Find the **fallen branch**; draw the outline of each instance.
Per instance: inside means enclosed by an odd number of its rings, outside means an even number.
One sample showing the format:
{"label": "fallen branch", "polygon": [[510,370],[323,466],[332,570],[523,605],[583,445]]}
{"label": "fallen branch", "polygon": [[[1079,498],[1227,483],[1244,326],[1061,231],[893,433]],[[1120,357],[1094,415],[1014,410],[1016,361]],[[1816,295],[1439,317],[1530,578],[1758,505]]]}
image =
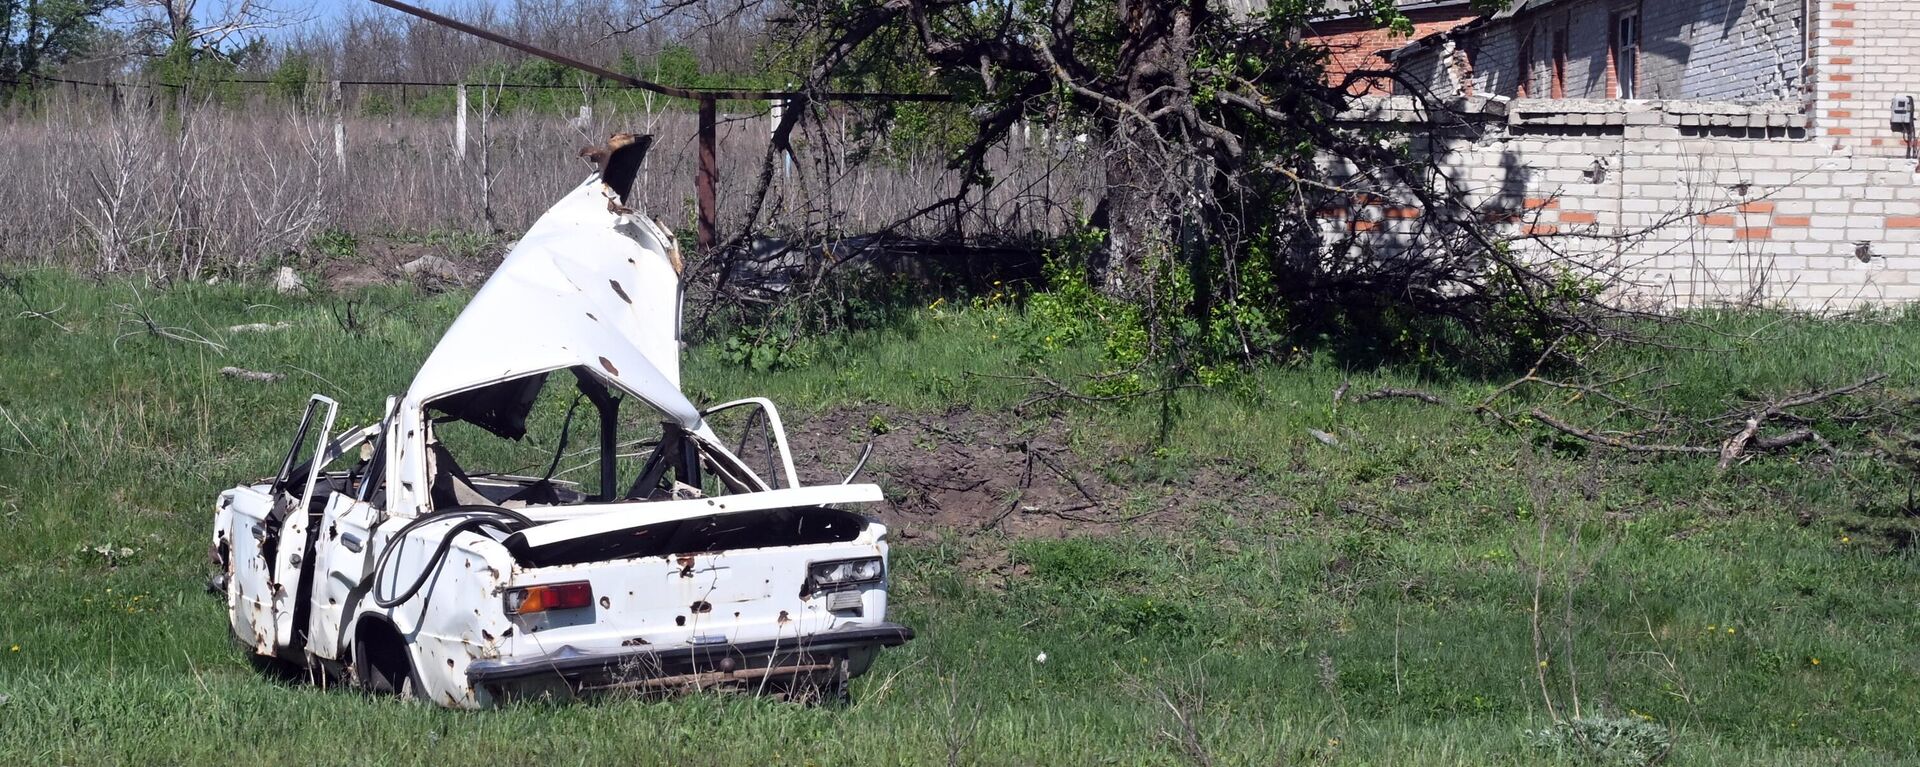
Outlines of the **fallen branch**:
{"label": "fallen branch", "polygon": [[221,367],[219,372],[225,376],[241,380],[257,382],[275,382],[284,379],[284,374],[270,372],[250,370],[232,366]]}
{"label": "fallen branch", "polygon": [[1709,454],[1717,452],[1715,447],[1659,444],[1643,444],[1630,442],[1614,437],[1582,429],[1560,420],[1540,409],[1536,408],[1531,411],[1531,416],[1557,431],[1591,443],[1632,452],[1649,453]]}
{"label": "fallen branch", "polygon": [[1077,477],[1066,471],[1041,451],[1036,450],[1032,454],[1057,475],[1068,482],[1092,505],[1100,504],[1100,500],[1089,491]]}
{"label": "fallen branch", "polygon": [[19,319],[42,319],[54,325],[64,332],[71,333],[71,328],[55,319],[54,314],[64,309],[64,305],[53,309],[42,311],[29,309],[21,311],[15,317]]}
{"label": "fallen branch", "polygon": [[205,345],[222,354],[227,350],[226,346],[211,340],[190,329],[160,325],[147,311],[125,304],[116,304],[117,308],[130,316],[120,321],[122,325],[136,325],[140,328],[120,335],[113,340],[112,347],[117,351],[118,341],[143,333],[168,340]]}
{"label": "fallen branch", "polygon": [[1352,399],[1355,404],[1376,400],[1397,398],[1410,399],[1436,405],[1445,405],[1450,404],[1447,400],[1436,395],[1418,390],[1384,387],[1358,396]]}
{"label": "fallen branch", "polygon": [[1747,417],[1744,427],[1729,438],[1719,449],[1718,470],[1725,471],[1741,456],[1750,444],[1766,449],[1817,440],[1825,444],[1811,429],[1803,428],[1777,438],[1755,442],[1758,431],[1769,421],[1782,415],[1786,409],[1814,404],[1856,392],[1875,385],[1889,377],[1884,373],[1878,373],[1848,385],[1830,389],[1810,392],[1770,402]]}
{"label": "fallen branch", "polygon": [[8,411],[4,406],[0,406],[0,416],[4,416],[15,432],[30,450],[38,450],[37,445],[29,438],[24,430]]}
{"label": "fallen branch", "polygon": [[1094,504],[1085,504],[1058,510],[1035,509],[1029,513],[1050,515],[1066,521],[1093,524],[1126,524],[1171,510],[1177,504],[1177,499],[1169,502],[1161,508],[1137,513],[1124,517],[1113,519],[1105,519],[1069,513],[1096,507]]}

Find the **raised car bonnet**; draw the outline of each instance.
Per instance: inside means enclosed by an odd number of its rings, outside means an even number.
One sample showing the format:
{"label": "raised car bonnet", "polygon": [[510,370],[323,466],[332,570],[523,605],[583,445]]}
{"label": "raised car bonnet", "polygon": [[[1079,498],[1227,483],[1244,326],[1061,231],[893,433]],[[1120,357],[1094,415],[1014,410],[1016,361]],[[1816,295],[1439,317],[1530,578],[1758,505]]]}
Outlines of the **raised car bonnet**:
{"label": "raised car bonnet", "polygon": [[[581,365],[642,399],[685,428],[694,429],[701,423],[698,411],[679,389],[679,332],[682,289],[670,249],[670,234],[640,213],[615,212],[617,198],[595,174],[559,201],[530,228],[449,328],[417,374],[405,397],[410,410],[461,391],[541,372]],[[485,397],[461,417],[492,429],[516,416],[516,396]]]}

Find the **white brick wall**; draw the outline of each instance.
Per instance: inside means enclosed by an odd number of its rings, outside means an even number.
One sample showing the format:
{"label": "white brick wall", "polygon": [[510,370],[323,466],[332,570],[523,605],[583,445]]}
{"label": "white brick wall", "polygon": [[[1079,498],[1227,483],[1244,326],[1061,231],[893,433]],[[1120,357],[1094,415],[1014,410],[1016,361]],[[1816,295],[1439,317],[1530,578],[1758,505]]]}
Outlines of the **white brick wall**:
{"label": "white brick wall", "polygon": [[[1512,21],[1480,27],[1460,40],[1472,57],[1476,94],[1512,95],[1519,78],[1519,40],[1531,30],[1535,36],[1530,95],[1548,95],[1553,27],[1570,29],[1566,91],[1571,100],[1607,97],[1609,23],[1613,13],[1638,5],[1643,19],[1642,96],[1687,101],[1603,104],[1519,101],[1471,138],[1410,131],[1476,198],[1517,214],[1506,226],[1537,252],[1585,253],[1590,260],[1623,264],[1635,295],[1670,307],[1758,299],[1812,310],[1920,300],[1920,183],[1912,134],[1890,124],[1890,104],[1897,95],[1920,97],[1920,0],[1570,0]],[[1399,201],[1380,201],[1370,223],[1348,213],[1329,221],[1329,228],[1358,234],[1364,246],[1388,252],[1420,231],[1420,220]],[[1445,48],[1435,45],[1416,53],[1433,57]]]}
{"label": "white brick wall", "polygon": [[1890,103],[1896,95],[1920,96],[1920,3],[1909,0],[1818,0],[1815,14],[1813,117],[1817,133],[1828,146],[1857,155],[1902,158],[1912,156],[1907,136],[1890,126]]}
{"label": "white brick wall", "polygon": [[[1834,149],[1825,139],[1712,138],[1678,124],[1680,116],[1706,106],[1691,102],[1672,105],[1673,112],[1653,112],[1660,119],[1621,126],[1615,135],[1577,137],[1513,131],[1495,121],[1472,136],[1417,135],[1415,148],[1436,153],[1449,174],[1473,199],[1513,214],[1504,227],[1510,234],[1536,237],[1518,241],[1523,252],[1577,254],[1587,263],[1619,263],[1627,281],[1626,296],[1667,307],[1757,301],[1814,310],[1841,309],[1920,298],[1920,179],[1911,160]],[[1377,200],[1364,211],[1334,211],[1328,221],[1329,231],[1356,234],[1361,246],[1388,253],[1419,234],[1422,221],[1408,200]],[[1755,105],[1743,120],[1763,123],[1778,107]],[[1514,122],[1536,106],[1516,101],[1508,118]],[[1651,105],[1615,102],[1614,107],[1632,114]]]}

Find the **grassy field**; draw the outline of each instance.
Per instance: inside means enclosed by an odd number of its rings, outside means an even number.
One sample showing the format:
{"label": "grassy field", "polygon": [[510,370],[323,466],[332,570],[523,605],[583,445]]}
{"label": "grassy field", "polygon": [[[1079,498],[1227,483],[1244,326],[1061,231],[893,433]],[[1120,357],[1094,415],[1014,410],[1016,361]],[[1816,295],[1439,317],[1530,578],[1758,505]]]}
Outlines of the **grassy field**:
{"label": "grassy field", "polygon": [[[238,284],[150,289],[35,272],[16,293],[0,293],[0,748],[1,764],[369,763],[562,764],[1642,764],[1621,749],[1594,758],[1540,744],[1556,717],[1592,716],[1673,747],[1668,764],[1920,764],[1920,563],[1896,535],[1909,475],[1872,459],[1833,461],[1814,451],[1758,458],[1718,476],[1710,458],[1642,458],[1592,452],[1485,422],[1460,410],[1398,400],[1332,408],[1334,387],[1415,386],[1471,402],[1499,382],[1424,378],[1396,368],[1356,370],[1314,352],[1210,390],[1181,393],[1163,441],[1161,403],[1070,411],[1013,429],[1072,425],[1071,444],[1149,505],[1185,472],[1225,466],[1256,502],[1235,502],[1235,488],[1181,520],[1043,538],[959,529],[896,544],[894,609],[921,637],[884,657],[843,709],[809,707],[715,695],[455,712],[262,679],[229,647],[220,603],[204,592],[212,497],[219,489],[269,471],[309,391],[337,396],[350,423],[371,420],[382,395],[399,392],[464,297],[382,287],[348,297],[290,298]],[[874,403],[935,418],[952,404],[1003,414],[1025,391],[998,376],[1040,368],[1063,378],[1097,365],[1095,340],[1034,351],[1017,309],[987,305],[918,311],[893,327],[815,343],[790,369],[755,374],[697,347],[684,375],[697,400],[767,393],[799,418]],[[1601,361],[1610,368],[1663,367],[1665,407],[1710,415],[1736,397],[1833,385],[1879,370],[1897,391],[1920,387],[1920,315],[1817,321],[1732,313],[1706,317],[1698,342],[1723,349],[1623,352]],[[225,364],[288,374],[281,383],[246,383],[220,376]],[[278,332],[229,332],[231,324],[290,322]]]}

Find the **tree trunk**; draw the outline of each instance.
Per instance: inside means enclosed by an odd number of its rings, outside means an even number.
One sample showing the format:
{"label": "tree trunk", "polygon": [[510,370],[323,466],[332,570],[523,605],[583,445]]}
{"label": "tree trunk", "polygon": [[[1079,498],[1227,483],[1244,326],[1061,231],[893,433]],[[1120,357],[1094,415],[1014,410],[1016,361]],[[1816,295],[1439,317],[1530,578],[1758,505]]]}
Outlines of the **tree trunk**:
{"label": "tree trunk", "polygon": [[42,19],[38,0],[29,0],[26,6],[26,31],[24,43],[20,50],[20,60],[19,69],[21,74],[28,75],[37,74],[39,53],[41,45]]}
{"label": "tree trunk", "polygon": [[1190,102],[1191,13],[1186,5],[1168,2],[1152,3],[1141,0],[1119,0],[1115,9],[1121,27],[1127,31],[1116,58],[1120,82],[1109,98],[1121,103],[1117,109],[1110,104],[1102,122],[1106,134],[1104,167],[1106,184],[1107,254],[1096,262],[1092,281],[1108,297],[1138,304],[1151,297],[1152,265],[1181,249],[1180,215],[1186,179],[1185,146],[1192,137],[1185,131],[1170,130],[1163,117],[1147,118],[1164,102]]}
{"label": "tree trunk", "polygon": [[1152,177],[1151,160],[1137,143],[1136,131],[1120,128],[1110,132],[1104,168],[1106,185],[1107,247],[1103,258],[1096,258],[1092,279],[1096,288],[1109,297],[1129,301],[1146,295],[1146,265],[1156,248],[1163,248],[1168,241],[1163,218],[1157,209],[1158,181]]}

